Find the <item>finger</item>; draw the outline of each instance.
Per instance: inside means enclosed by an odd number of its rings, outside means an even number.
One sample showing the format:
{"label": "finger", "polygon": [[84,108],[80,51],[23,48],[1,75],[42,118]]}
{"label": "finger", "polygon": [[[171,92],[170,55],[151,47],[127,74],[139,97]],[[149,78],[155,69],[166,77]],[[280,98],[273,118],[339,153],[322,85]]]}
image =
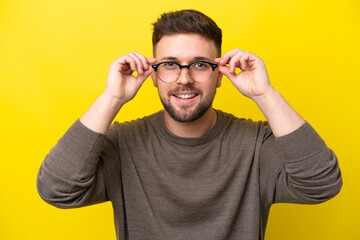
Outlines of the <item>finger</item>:
{"label": "finger", "polygon": [[254,54],[249,52],[246,52],[241,56],[240,61],[241,65],[241,69],[246,71],[249,70],[253,70],[255,61],[260,60],[260,58]]}
{"label": "finger", "polygon": [[133,72],[136,71],[137,71],[136,63],[135,61],[131,56],[127,55],[125,59],[126,63],[126,64],[130,65],[130,67]]}
{"label": "finger", "polygon": [[238,74],[232,73],[230,71],[230,67],[221,65],[218,66],[218,71],[223,74],[232,82],[236,79],[237,75]]}
{"label": "finger", "polygon": [[148,66],[149,64],[149,69],[153,69],[152,66],[153,63],[154,65],[157,61],[157,59],[155,58],[147,58]]}
{"label": "finger", "polygon": [[127,54],[120,57],[113,62],[117,67],[119,71],[128,71],[126,70],[131,69],[132,71],[136,71],[136,67],[134,63],[134,60]]}
{"label": "finger", "polygon": [[124,74],[132,74],[133,70],[132,70],[129,62],[130,62],[127,55],[124,55],[120,57],[113,62],[111,64],[111,68],[115,70]]}
{"label": "finger", "polygon": [[219,58],[215,58],[214,60],[216,63],[220,63],[222,59],[221,57]]}
{"label": "finger", "polygon": [[146,57],[139,53],[135,51],[131,52],[141,61],[143,70],[145,70],[145,71],[149,69],[149,64]]}
{"label": "finger", "polygon": [[129,64],[119,64],[119,66],[117,70],[123,74],[127,75],[131,75],[134,71],[131,68]]}
{"label": "finger", "polygon": [[252,53],[243,51],[239,51],[231,58],[229,64],[231,73],[235,73],[236,67],[238,67],[243,71],[249,70],[253,70],[253,66],[255,61],[258,59],[260,59],[259,57]]}
{"label": "finger", "polygon": [[223,55],[221,62],[220,60],[220,65],[224,65],[228,64],[231,58],[239,52],[245,52],[242,50],[237,48],[235,49],[234,49],[224,54],[224,57]]}
{"label": "finger", "polygon": [[234,74],[236,70],[236,68],[238,68],[242,69],[241,66],[241,56],[242,56],[244,52],[237,52],[230,60],[229,64],[230,70],[230,72]]}
{"label": "finger", "polygon": [[134,60],[136,67],[136,71],[137,69],[138,74],[142,74],[143,72],[144,67],[141,61],[141,59],[139,59],[139,57],[133,52],[129,53],[128,56],[132,58]]}
{"label": "finger", "polygon": [[156,63],[157,59],[155,58],[147,58],[147,60],[150,65]]}
{"label": "finger", "polygon": [[149,69],[143,72],[143,73],[138,75],[137,77],[138,81],[142,84],[150,75],[154,70],[153,68],[149,68]]}

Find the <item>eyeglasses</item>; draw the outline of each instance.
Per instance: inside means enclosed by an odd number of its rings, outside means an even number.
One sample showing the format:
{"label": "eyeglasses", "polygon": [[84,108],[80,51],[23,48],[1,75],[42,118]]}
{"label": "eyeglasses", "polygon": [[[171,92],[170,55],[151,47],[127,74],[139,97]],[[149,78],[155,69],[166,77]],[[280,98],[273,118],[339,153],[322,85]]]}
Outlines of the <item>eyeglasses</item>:
{"label": "eyeglasses", "polygon": [[179,63],[172,61],[166,61],[151,65],[157,73],[158,78],[162,81],[166,83],[170,83],[176,81],[180,77],[182,68],[187,68],[189,76],[193,81],[198,82],[204,82],[210,79],[218,65],[217,64],[200,60],[202,61],[194,61],[187,65],[180,65]]}

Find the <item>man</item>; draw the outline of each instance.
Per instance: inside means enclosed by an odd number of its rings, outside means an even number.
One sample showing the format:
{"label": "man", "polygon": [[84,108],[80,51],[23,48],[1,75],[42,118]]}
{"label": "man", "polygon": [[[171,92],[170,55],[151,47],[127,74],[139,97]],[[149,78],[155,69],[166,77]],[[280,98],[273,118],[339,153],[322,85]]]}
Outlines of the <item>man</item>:
{"label": "man", "polygon": [[[39,170],[38,181],[38,191],[42,198],[49,203],[60,208],[79,207],[111,200],[113,205],[117,239],[263,239],[270,208],[273,203],[284,202],[313,204],[325,201],[333,197],[340,191],[342,181],[337,158],[307,122],[295,112],[279,93],[271,86],[263,60],[254,54],[237,49],[227,52],[221,58],[221,30],[212,20],[200,12],[192,10],[183,10],[162,15],[154,25],[153,42],[154,58],[148,58],[134,51],[119,58],[111,64],[104,92],[81,118],[75,122],[50,152]],[[240,93],[254,101],[266,117],[267,122],[256,122],[238,118],[211,107],[216,88],[220,87],[223,75],[227,76]],[[141,85],[150,75],[157,90],[165,110],[135,121],[111,124],[123,105],[134,98]],[[241,68],[241,73],[235,73],[236,68]]]}

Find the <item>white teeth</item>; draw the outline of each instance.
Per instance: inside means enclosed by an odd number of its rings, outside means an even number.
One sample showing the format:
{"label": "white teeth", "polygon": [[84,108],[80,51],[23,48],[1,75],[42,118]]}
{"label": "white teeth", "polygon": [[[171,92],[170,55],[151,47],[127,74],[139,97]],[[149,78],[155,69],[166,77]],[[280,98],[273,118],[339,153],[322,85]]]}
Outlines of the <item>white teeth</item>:
{"label": "white teeth", "polygon": [[180,95],[174,95],[177,97],[184,99],[188,99],[196,96],[196,94],[182,94]]}

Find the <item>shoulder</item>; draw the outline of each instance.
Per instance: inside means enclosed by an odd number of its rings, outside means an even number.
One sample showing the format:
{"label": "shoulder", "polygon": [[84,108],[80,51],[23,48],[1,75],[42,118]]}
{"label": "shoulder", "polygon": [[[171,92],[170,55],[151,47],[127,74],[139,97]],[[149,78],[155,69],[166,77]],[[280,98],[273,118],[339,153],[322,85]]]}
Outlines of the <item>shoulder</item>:
{"label": "shoulder", "polygon": [[265,140],[272,136],[272,132],[269,125],[267,121],[255,121],[251,119],[244,118],[240,118],[229,113],[224,112],[220,110],[216,110],[219,120],[221,119],[223,127],[225,130],[225,135],[234,138],[248,138],[261,139]]}
{"label": "shoulder", "polygon": [[141,133],[145,134],[150,131],[154,131],[157,127],[156,128],[158,120],[159,122],[159,117],[161,117],[162,110],[153,114],[134,120],[122,122],[121,123],[117,121],[113,123],[111,127],[110,126],[110,131],[116,131],[121,134],[136,134]]}
{"label": "shoulder", "polygon": [[256,129],[265,128],[265,129],[269,128],[268,122],[266,121],[255,121],[251,119],[244,118],[240,118],[230,113],[223,112],[222,110],[214,110],[218,113],[218,118],[225,124],[232,128],[251,129]]}

